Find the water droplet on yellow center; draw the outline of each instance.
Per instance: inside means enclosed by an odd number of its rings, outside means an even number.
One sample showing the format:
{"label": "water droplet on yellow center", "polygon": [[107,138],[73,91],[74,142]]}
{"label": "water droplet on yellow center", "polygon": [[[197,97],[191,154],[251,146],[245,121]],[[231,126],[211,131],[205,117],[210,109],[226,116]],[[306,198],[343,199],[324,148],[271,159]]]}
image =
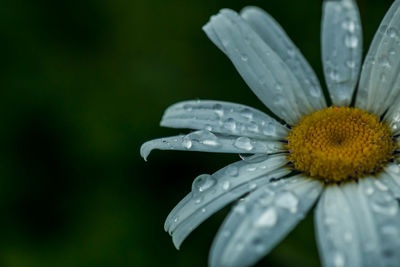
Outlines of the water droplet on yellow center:
{"label": "water droplet on yellow center", "polygon": [[315,112],[309,115],[304,116],[298,124],[293,127],[287,139],[288,143],[285,148],[290,152],[287,157],[293,164],[295,169],[304,173],[309,176],[328,182],[338,182],[361,178],[365,176],[372,175],[380,171],[389,161],[393,156],[393,152],[397,147],[392,132],[386,123],[380,121],[378,116],[366,112],[357,108],[343,107],[329,107]]}

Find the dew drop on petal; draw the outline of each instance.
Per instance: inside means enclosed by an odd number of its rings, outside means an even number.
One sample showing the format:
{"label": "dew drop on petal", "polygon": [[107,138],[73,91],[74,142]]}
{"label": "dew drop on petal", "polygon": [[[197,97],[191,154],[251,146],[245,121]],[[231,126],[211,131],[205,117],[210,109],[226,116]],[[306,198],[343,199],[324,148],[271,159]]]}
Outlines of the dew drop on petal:
{"label": "dew drop on petal", "polygon": [[356,62],[352,60],[348,60],[350,61],[346,61],[346,65],[348,68],[353,69],[356,67]]}
{"label": "dew drop on petal", "polygon": [[396,28],[392,27],[391,27],[387,29],[387,35],[391,38],[399,38],[399,33]]}
{"label": "dew drop on petal", "polygon": [[276,225],[278,219],[278,215],[275,209],[276,208],[270,207],[255,221],[255,225],[258,227],[272,227]]}
{"label": "dew drop on petal", "polygon": [[387,201],[383,199],[376,199],[376,200],[372,202],[371,206],[373,211],[377,213],[385,215],[390,216],[396,215],[398,211],[398,206],[397,202],[393,201]]}
{"label": "dew drop on petal", "polygon": [[249,189],[251,190],[255,190],[253,189],[257,188],[257,184],[255,183],[250,183],[249,185]]}
{"label": "dew drop on petal", "polygon": [[251,122],[250,123],[248,127],[248,130],[253,132],[257,132],[255,133],[259,132],[259,126],[253,121]]}
{"label": "dew drop on petal", "polygon": [[351,20],[346,20],[348,21],[344,21],[342,24],[342,28],[352,33],[354,32],[356,27],[355,22]]}
{"label": "dew drop on petal", "polygon": [[388,189],[388,187],[384,184],[378,180],[375,181],[375,185],[379,190],[383,191],[387,191]]}
{"label": "dew drop on petal", "polygon": [[243,108],[240,112],[241,115],[246,118],[250,120],[253,119],[253,115],[251,111],[247,108]]}
{"label": "dew drop on petal", "polygon": [[298,212],[297,211],[299,201],[298,199],[293,193],[289,192],[284,192],[277,196],[276,201],[276,205],[283,208],[287,209],[292,213]]}
{"label": "dew drop on petal", "polygon": [[274,135],[274,134],[276,130],[276,129],[275,125],[271,122],[270,122],[266,124],[263,129],[263,133],[266,135]]}
{"label": "dew drop on petal", "polygon": [[230,118],[226,120],[223,124],[224,128],[228,129],[228,130],[233,132],[234,131],[235,131],[237,126],[235,121],[233,120],[235,119]]}
{"label": "dew drop on petal", "polygon": [[347,35],[345,38],[345,45],[350,48],[355,48],[357,47],[359,42],[358,38],[354,35]]}
{"label": "dew drop on petal", "polygon": [[183,139],[182,144],[184,148],[189,149],[192,147],[192,143],[191,139],[187,136],[186,135]]}
{"label": "dew drop on petal", "polygon": [[237,148],[249,151],[253,149],[253,145],[251,144],[251,140],[247,137],[239,137],[235,140],[234,144]]}
{"label": "dew drop on petal", "polygon": [[345,265],[345,259],[343,254],[339,252],[335,252],[337,253],[334,253],[333,260],[334,267],[344,267]]}
{"label": "dew drop on petal", "polygon": [[234,177],[238,176],[239,172],[239,171],[238,167],[234,166],[229,166],[225,169],[227,170],[225,171],[227,175]]}
{"label": "dew drop on petal", "polygon": [[229,181],[225,181],[224,183],[223,181],[222,187],[225,191],[229,190],[230,186],[230,182]]}
{"label": "dew drop on petal", "polygon": [[192,184],[192,191],[195,193],[200,193],[205,191],[209,189],[215,185],[216,181],[214,177],[208,174],[202,174],[195,179]]}
{"label": "dew drop on petal", "polygon": [[223,116],[224,112],[223,113],[223,108],[221,104],[215,104],[213,107],[213,109],[218,116]]}
{"label": "dew drop on petal", "polygon": [[374,192],[374,191],[373,187],[367,187],[365,190],[366,195],[371,196]]}

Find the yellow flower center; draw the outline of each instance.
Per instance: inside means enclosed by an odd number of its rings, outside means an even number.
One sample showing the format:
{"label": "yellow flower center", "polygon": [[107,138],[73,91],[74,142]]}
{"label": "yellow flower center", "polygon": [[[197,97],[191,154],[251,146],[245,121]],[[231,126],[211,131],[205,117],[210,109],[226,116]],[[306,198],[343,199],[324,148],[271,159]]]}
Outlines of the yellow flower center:
{"label": "yellow flower center", "polygon": [[295,169],[304,173],[309,176],[328,182],[338,182],[361,178],[368,175],[373,175],[380,171],[389,161],[393,156],[393,152],[397,147],[394,137],[390,129],[386,123],[380,121],[378,116],[366,112],[357,108],[343,107],[329,107],[315,112],[302,118],[300,122],[294,126],[287,138],[288,143],[285,148],[290,152],[287,157],[293,164]]}

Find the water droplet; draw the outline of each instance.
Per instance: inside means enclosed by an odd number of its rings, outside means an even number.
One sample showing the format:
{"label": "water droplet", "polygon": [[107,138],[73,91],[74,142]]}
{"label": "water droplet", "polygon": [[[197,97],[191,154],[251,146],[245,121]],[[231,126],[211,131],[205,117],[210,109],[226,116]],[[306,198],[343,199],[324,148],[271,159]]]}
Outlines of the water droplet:
{"label": "water droplet", "polygon": [[287,52],[290,57],[294,57],[296,53],[295,49],[291,48],[290,47],[287,51]]}
{"label": "water droplet", "polygon": [[348,21],[344,21],[342,24],[342,28],[350,32],[350,33],[354,33],[356,26],[355,22],[351,20],[346,20]]}
{"label": "water droplet", "polygon": [[205,207],[204,209],[203,207],[201,210],[202,213],[205,213],[206,211]]}
{"label": "water droplet", "polygon": [[311,96],[316,98],[321,96],[321,91],[320,89],[315,87],[311,87],[310,90],[310,94]]}
{"label": "water droplet", "polygon": [[287,209],[292,213],[298,212],[297,211],[299,201],[298,199],[293,193],[289,192],[284,192],[280,194],[279,194],[276,199],[276,205],[283,208]]}
{"label": "water droplet", "polygon": [[228,181],[224,181],[226,182],[223,182],[222,186],[223,190],[227,191],[228,189],[229,191],[230,186],[230,182]]}
{"label": "water droplet", "polygon": [[185,136],[183,139],[182,144],[184,148],[189,149],[192,147],[192,142],[188,136]]}
{"label": "water droplet", "polygon": [[398,38],[399,36],[398,30],[396,29],[397,28],[391,27],[387,29],[387,35],[391,38]]}
{"label": "water droplet", "polygon": [[391,64],[388,57],[384,56],[380,58],[379,61],[380,65],[385,68],[391,68]]}
{"label": "water droplet", "polygon": [[244,204],[239,204],[235,206],[233,210],[235,210],[233,211],[240,214],[244,214],[246,212],[246,208]]}
{"label": "water droplet", "polygon": [[239,172],[239,171],[238,167],[231,165],[232,166],[228,166],[226,169],[226,174],[230,176],[234,177],[238,176]]}
{"label": "water droplet", "polygon": [[350,61],[346,61],[346,66],[351,69],[354,69],[356,66],[356,62],[355,61],[349,60]]}
{"label": "water droplet", "polygon": [[344,256],[341,252],[338,252],[334,253],[333,259],[333,263],[335,267],[344,267],[345,265],[345,260]]}
{"label": "water droplet", "polygon": [[203,199],[204,198],[200,197],[195,200],[195,204],[197,204],[197,205],[201,203]]}
{"label": "water droplet", "polygon": [[379,190],[383,191],[387,191],[388,189],[388,187],[380,181],[378,180],[375,181],[375,185]]}
{"label": "water droplet", "polygon": [[224,127],[225,128],[232,132],[235,131],[237,126],[235,121],[233,120],[235,119],[230,118],[226,120],[223,125]]}
{"label": "water droplet", "polygon": [[248,172],[252,172],[256,170],[257,169],[257,165],[248,165],[246,169]]}
{"label": "water droplet", "polygon": [[347,35],[345,38],[345,45],[350,48],[356,48],[358,45],[359,41],[357,37],[358,36],[352,35]]}
{"label": "water droplet", "polygon": [[200,193],[205,191],[208,190],[215,185],[216,181],[214,177],[208,174],[204,174],[199,176],[193,181],[192,188],[192,190],[195,194],[199,192]]}
{"label": "water droplet", "polygon": [[339,74],[338,73],[335,69],[331,69],[333,70],[328,71],[330,79],[334,81],[338,81],[340,78]]}
{"label": "water droplet", "polygon": [[243,108],[240,112],[241,115],[246,118],[250,120],[253,119],[253,113],[247,108]]}
{"label": "water droplet", "polygon": [[223,108],[221,104],[215,104],[213,107],[214,112],[219,116],[221,116],[219,117],[223,116],[224,113]]}
{"label": "water droplet", "polygon": [[248,61],[248,56],[245,54],[241,54],[241,60],[245,62]]}
{"label": "water droplet", "polygon": [[253,189],[257,188],[257,184],[255,183],[250,183],[249,185],[249,189],[251,190],[255,190]]}
{"label": "water droplet", "polygon": [[396,215],[398,211],[398,205],[396,201],[388,201],[382,198],[377,198],[376,200],[371,203],[372,210],[380,214],[391,216]]}
{"label": "water droplet", "polygon": [[374,193],[374,189],[371,187],[367,187],[365,191],[365,193],[369,196],[373,194]]}
{"label": "water droplet", "polygon": [[283,95],[279,94],[278,94],[274,96],[274,105],[278,106],[282,106],[285,102],[285,97]]}
{"label": "water droplet", "polygon": [[276,208],[270,207],[255,221],[255,225],[258,227],[272,227],[276,225],[278,219],[278,215],[275,209]]}
{"label": "water droplet", "polygon": [[280,83],[276,83],[275,85],[275,89],[278,91],[281,91],[283,88],[281,84]]}
{"label": "water droplet", "polygon": [[179,221],[179,217],[175,217],[173,220],[174,223],[177,223]]}
{"label": "water droplet", "polygon": [[253,121],[252,120],[248,126],[248,130],[253,132],[257,132],[255,133],[259,132],[259,128],[258,124]]}
{"label": "water droplet", "polygon": [[212,146],[215,147],[220,145],[219,141],[218,143],[218,138],[212,133],[210,131],[204,130],[200,130],[202,131],[196,131],[188,134],[187,137],[188,138],[193,142],[195,141],[208,146]]}
{"label": "water droplet", "polygon": [[276,131],[276,127],[272,122],[268,122],[264,127],[263,129],[263,133],[266,135],[271,136],[269,135],[274,135],[275,131]]}
{"label": "water droplet", "polygon": [[234,144],[237,148],[249,151],[253,149],[253,145],[251,144],[251,140],[247,137],[240,137],[235,140]]}

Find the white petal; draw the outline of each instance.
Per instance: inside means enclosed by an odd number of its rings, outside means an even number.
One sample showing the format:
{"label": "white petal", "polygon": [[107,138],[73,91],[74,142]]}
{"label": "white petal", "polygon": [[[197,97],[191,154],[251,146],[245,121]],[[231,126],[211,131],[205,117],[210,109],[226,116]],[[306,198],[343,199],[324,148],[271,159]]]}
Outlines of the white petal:
{"label": "white petal", "polygon": [[326,189],[316,210],[317,239],[324,266],[330,266],[334,267],[341,266],[361,267],[392,266],[400,266],[400,214],[398,204],[392,193],[387,186],[378,178],[365,178],[360,180],[359,184],[350,183],[339,187],[335,186],[330,186]]}
{"label": "white petal", "polygon": [[400,169],[399,165],[398,165],[394,163],[390,164],[384,169],[384,173],[380,174],[383,176],[381,178],[384,183],[387,184],[391,191],[392,191],[394,196],[398,199],[400,199]]}
{"label": "white petal", "polygon": [[283,179],[266,185],[251,193],[232,210],[224,222],[217,235],[211,248],[209,262],[210,266],[248,266],[253,264],[266,254],[294,228],[312,206],[319,195],[321,191],[322,187],[320,182],[297,176],[294,178]]}
{"label": "white petal", "polygon": [[251,6],[243,9],[240,14],[247,22],[250,26],[261,38],[286,64],[300,83],[301,87],[310,103],[315,110],[319,110],[326,107],[325,97],[322,93],[321,87],[317,77],[314,72],[297,47],[292,42],[278,22],[267,13],[260,8]]}
{"label": "white petal", "polygon": [[232,164],[218,171],[212,175],[201,175],[195,179],[192,186],[192,190],[171,212],[165,222],[165,230],[172,235],[174,244],[178,248],[183,241],[196,227],[213,214],[229,203],[235,200],[244,194],[253,190],[263,184],[268,183],[270,179],[282,177],[290,172],[290,170],[282,167],[286,162],[286,158],[280,155],[268,156],[255,156],[251,162],[245,161],[240,161]]}
{"label": "white petal", "polygon": [[400,40],[400,1],[395,1],[385,16],[378,30],[375,35],[365,60],[361,74],[359,88],[356,100],[356,106],[373,113],[380,115],[389,108],[400,91],[400,77],[399,73],[400,65],[400,48],[399,44]]}
{"label": "white petal", "polygon": [[142,157],[146,160],[151,151],[155,149],[164,150],[172,150],[195,151],[207,152],[226,153],[239,153],[262,154],[268,154],[278,152],[284,150],[281,142],[255,139],[251,139],[247,137],[243,137],[225,136],[212,133],[206,130],[200,130],[184,135],[175,136],[162,138],[148,141],[141,146],[140,152]]}
{"label": "white petal", "polygon": [[358,80],[361,63],[362,47],[362,32],[359,12],[356,2],[352,0],[340,0],[336,1],[324,1],[323,6],[322,31],[321,38],[322,36],[322,59],[325,78],[333,104],[337,106],[346,106],[350,105],[353,93]]}
{"label": "white petal", "polygon": [[397,97],[396,101],[390,106],[388,111],[384,118],[384,121],[388,123],[389,126],[392,130],[394,134],[399,134],[400,132],[400,97]]}
{"label": "white petal", "polygon": [[225,9],[211,19],[203,28],[209,37],[231,60],[242,77],[253,91],[266,106],[273,112],[288,123],[292,125],[298,122],[302,114],[308,114],[314,110],[303,91],[299,90],[301,86],[292,72],[282,60],[249,26],[238,14],[230,10]]}
{"label": "white petal", "polygon": [[341,188],[335,185],[327,186],[322,195],[315,211],[315,216],[316,236],[323,266],[328,267],[328,266],[339,267],[352,266],[356,267],[360,265],[362,261],[357,242],[354,240],[357,233],[357,227],[349,204]]}
{"label": "white petal", "polygon": [[165,111],[161,124],[163,126],[177,128],[187,128],[200,130],[205,129],[209,130],[213,132],[231,135],[272,140],[282,140],[287,136],[288,132],[287,128],[280,124],[274,119],[262,112],[250,107],[243,105],[219,101],[203,100],[185,101],[177,103],[171,106]]}

